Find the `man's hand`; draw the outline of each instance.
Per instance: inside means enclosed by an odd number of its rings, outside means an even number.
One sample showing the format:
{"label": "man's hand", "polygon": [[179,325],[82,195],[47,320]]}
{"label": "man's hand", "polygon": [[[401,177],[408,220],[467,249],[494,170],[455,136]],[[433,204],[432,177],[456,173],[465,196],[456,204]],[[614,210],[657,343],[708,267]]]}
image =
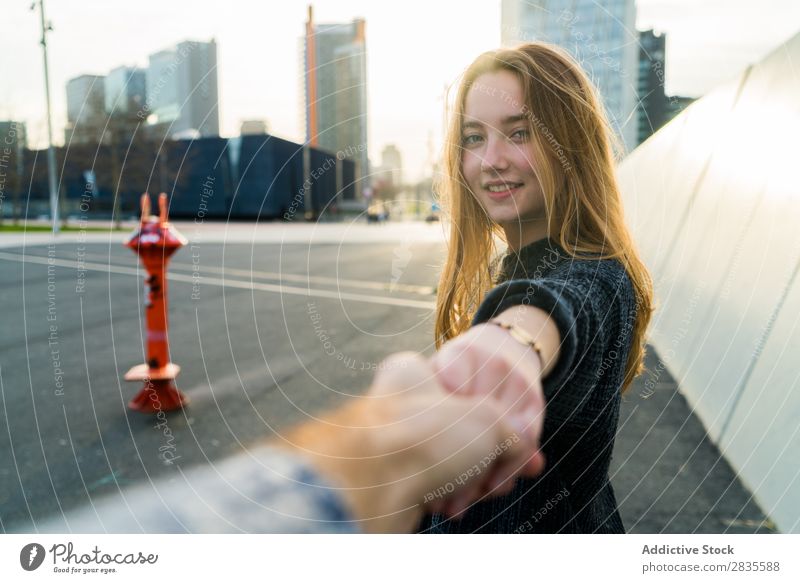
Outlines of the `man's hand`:
{"label": "man's hand", "polygon": [[380,366],[370,390],[364,397],[318,421],[302,425],[286,436],[300,453],[305,453],[320,472],[342,488],[340,492],[366,532],[400,532],[412,530],[418,523],[424,511],[456,511],[465,508],[479,496],[493,489],[493,480],[541,471],[542,465],[528,463],[539,447],[532,431],[520,432],[520,421],[532,412],[517,412],[517,387],[491,395],[462,395],[445,390],[429,361],[414,353],[401,353],[388,358]]}
{"label": "man's hand", "polygon": [[[545,403],[541,383],[542,363],[533,349],[522,344],[513,338],[508,331],[491,324],[476,325],[460,336],[446,343],[431,359],[438,380],[447,390],[459,395],[475,398],[492,398],[503,404],[512,421],[538,449],[545,413]],[[496,467],[484,493],[498,495],[510,492],[518,475],[536,475],[542,471],[545,461],[543,455],[539,450],[534,456],[522,459],[510,457]],[[449,513],[460,510],[461,503],[444,509]]]}

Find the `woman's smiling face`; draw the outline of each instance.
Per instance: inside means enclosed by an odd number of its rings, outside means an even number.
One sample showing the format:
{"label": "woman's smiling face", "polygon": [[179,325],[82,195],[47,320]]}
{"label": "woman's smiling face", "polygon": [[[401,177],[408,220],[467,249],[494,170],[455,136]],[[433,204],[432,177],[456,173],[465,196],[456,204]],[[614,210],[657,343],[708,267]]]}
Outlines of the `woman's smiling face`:
{"label": "woman's smiling face", "polygon": [[530,115],[526,115],[522,85],[514,74],[504,69],[479,75],[466,95],[462,128],[462,171],[468,187],[491,219],[504,229],[510,244],[517,247],[547,236],[545,204],[540,183],[535,173],[536,163],[534,147],[530,133]]}

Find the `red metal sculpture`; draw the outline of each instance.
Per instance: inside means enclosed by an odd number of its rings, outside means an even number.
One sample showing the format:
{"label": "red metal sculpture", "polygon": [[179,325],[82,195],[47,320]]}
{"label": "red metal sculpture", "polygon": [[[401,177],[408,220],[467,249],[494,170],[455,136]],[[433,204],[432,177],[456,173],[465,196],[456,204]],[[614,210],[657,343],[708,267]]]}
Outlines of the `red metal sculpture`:
{"label": "red metal sculpture", "polygon": [[154,413],[179,409],[188,402],[188,398],[176,388],[174,381],[181,368],[170,361],[167,319],[167,287],[166,272],[169,259],[178,249],[186,244],[187,240],[170,225],[167,219],[167,198],[165,192],[159,195],[159,217],[150,216],[150,195],[146,193],[141,196],[142,217],[139,229],[124,244],[137,253],[147,273],[145,288],[145,301],[147,362],[129,369],[124,378],[128,381],[144,381],[144,387],[128,404],[129,408],[144,413]]}

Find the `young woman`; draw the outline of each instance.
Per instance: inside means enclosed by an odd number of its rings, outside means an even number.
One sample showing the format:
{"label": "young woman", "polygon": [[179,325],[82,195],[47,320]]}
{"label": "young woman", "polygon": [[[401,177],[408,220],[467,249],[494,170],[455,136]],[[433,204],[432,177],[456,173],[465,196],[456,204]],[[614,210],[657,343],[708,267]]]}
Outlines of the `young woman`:
{"label": "young woman", "polygon": [[[457,93],[444,154],[444,179],[441,195],[451,221],[451,239],[439,287],[435,329],[437,348],[433,363],[440,381],[451,391],[460,391],[474,375],[484,375],[483,392],[523,384],[520,400],[545,397],[545,415],[531,415],[530,424],[541,428],[541,449],[547,464],[538,478],[513,480],[515,468],[508,468],[480,490],[467,490],[422,522],[422,532],[521,532],[624,533],[608,472],[618,421],[620,397],[643,368],[645,333],[652,313],[652,282],[626,226],[614,166],[614,136],[595,88],[572,58],[561,49],[541,42],[482,54],[466,71]],[[496,260],[495,239],[504,240],[508,251]]]}

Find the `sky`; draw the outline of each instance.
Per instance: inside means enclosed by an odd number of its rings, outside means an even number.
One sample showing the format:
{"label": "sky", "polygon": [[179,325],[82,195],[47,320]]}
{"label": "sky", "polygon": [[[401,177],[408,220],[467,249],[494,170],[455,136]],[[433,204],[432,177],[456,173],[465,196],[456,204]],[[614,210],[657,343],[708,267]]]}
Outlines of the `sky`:
{"label": "sky", "polygon": [[[148,55],[186,39],[218,41],[221,135],[236,136],[243,119],[267,119],[272,134],[295,141],[303,141],[299,38],[303,36],[308,0],[224,0],[139,0],[135,3],[109,0],[46,0],[45,10],[54,30],[48,36],[54,140],[62,144],[66,113],[65,81],[84,73],[104,74],[121,64],[146,66]],[[460,73],[480,53],[500,46],[500,0],[406,0],[399,2],[356,0],[316,0],[313,4],[317,23],[348,22],[360,16],[366,20],[369,127],[368,131],[370,159],[377,164],[384,146],[395,143],[403,155],[405,180],[414,181],[427,174],[442,137],[444,88],[457,80]],[[800,0],[638,0],[637,5],[637,29],[653,28],[667,34],[666,93],[698,97],[733,77],[800,30]],[[38,11],[30,11],[31,0],[3,0],[3,33],[0,37],[0,118],[26,121],[32,146],[46,145],[45,101]]]}

